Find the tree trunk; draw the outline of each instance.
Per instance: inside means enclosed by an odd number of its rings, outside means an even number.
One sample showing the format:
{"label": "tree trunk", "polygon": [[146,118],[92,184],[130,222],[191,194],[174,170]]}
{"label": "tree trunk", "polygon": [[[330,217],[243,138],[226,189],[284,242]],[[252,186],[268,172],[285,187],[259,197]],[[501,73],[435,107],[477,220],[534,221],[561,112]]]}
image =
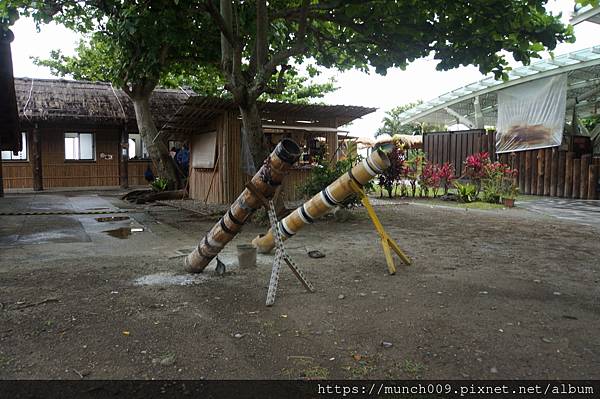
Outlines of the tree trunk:
{"label": "tree trunk", "polygon": [[151,93],[147,95],[132,96],[132,100],[134,107],[138,129],[143,141],[146,145],[148,153],[160,177],[166,178],[169,182],[169,189],[180,188],[181,184],[180,178],[175,163],[169,153],[169,151],[163,137],[157,137],[158,131],[151,115],[149,100]]}
{"label": "tree trunk", "polygon": [[264,161],[270,153],[265,136],[263,132],[261,118],[256,101],[250,101],[250,104],[239,105],[242,121],[246,134],[241,140],[247,139],[255,170],[259,170]]}

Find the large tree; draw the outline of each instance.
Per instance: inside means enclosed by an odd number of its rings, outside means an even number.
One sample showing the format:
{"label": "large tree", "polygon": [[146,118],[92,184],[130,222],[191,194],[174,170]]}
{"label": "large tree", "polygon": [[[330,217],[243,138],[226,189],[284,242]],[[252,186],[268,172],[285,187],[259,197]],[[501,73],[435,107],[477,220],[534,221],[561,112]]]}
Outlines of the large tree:
{"label": "large tree", "polygon": [[259,165],[267,154],[260,116],[256,101],[264,92],[277,92],[283,90],[283,84],[273,85],[273,80],[283,83],[291,60],[299,63],[311,57],[321,66],[345,69],[354,67],[367,71],[371,66],[378,73],[384,74],[390,66],[403,68],[411,61],[431,54],[440,61],[436,69],[443,70],[469,64],[478,65],[483,74],[492,71],[499,79],[507,71],[507,62],[501,50],[506,50],[518,61],[529,63],[530,59],[546,48],[553,49],[558,42],[573,39],[572,28],[562,25],[558,17],[550,15],[544,10],[545,0],[478,0],[468,1],[426,0],[408,1],[361,0],[271,0],[241,1],[237,0],[206,0],[202,3],[221,33],[221,67],[227,82],[226,87],[239,107],[255,165]]}
{"label": "large tree", "polygon": [[[59,50],[51,50],[47,58],[33,57],[33,62],[37,65],[48,67],[53,75],[65,77],[71,77],[77,80],[110,81],[114,79],[112,71],[113,63],[121,61],[114,58],[111,52],[111,48],[105,45],[103,36],[93,35],[89,40],[81,40],[73,56],[66,56]],[[159,85],[164,88],[188,88],[198,95],[222,97],[231,97],[231,93],[225,89],[225,82],[217,63],[212,64],[201,64],[173,65],[171,69],[160,76]],[[258,99],[266,101],[276,100],[300,104],[315,103],[326,94],[337,90],[335,78],[331,78],[323,82],[317,81],[316,77],[319,73],[318,69],[308,65],[307,67],[297,66],[289,70],[285,75],[284,90],[280,93],[265,93]],[[299,69],[304,69],[304,73],[300,73]]]}
{"label": "large tree", "polygon": [[107,80],[124,90],[133,102],[138,128],[150,156],[160,175],[170,180],[173,185],[180,184],[175,164],[169,154],[165,138],[160,136],[150,111],[149,100],[154,89],[163,76],[177,70],[218,63],[219,51],[218,33],[212,23],[207,23],[207,15],[198,8],[197,2],[181,0],[124,1],[118,0],[47,0],[43,2],[27,0],[8,0],[0,9],[0,15],[6,5],[19,9],[24,15],[31,15],[39,22],[57,21],[72,29],[86,33],[91,32],[95,45],[102,50],[95,53],[97,64],[102,65],[101,72],[88,70],[102,75],[103,80]]}

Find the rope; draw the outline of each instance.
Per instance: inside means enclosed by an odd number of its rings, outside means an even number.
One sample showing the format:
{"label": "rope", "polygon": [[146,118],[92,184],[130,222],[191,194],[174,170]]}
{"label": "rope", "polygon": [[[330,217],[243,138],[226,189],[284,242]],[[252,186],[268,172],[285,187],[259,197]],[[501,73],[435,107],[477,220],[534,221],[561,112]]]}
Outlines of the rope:
{"label": "rope", "polygon": [[25,104],[22,111],[24,116],[26,117],[26,119],[30,120],[29,116],[26,114],[26,110],[29,103],[31,99],[32,95],[33,88],[34,82],[34,78],[31,78],[31,84],[29,94]]}
{"label": "rope", "polygon": [[115,97],[122,111],[125,121],[127,121],[127,115],[121,102],[111,82],[110,85],[110,86]]}

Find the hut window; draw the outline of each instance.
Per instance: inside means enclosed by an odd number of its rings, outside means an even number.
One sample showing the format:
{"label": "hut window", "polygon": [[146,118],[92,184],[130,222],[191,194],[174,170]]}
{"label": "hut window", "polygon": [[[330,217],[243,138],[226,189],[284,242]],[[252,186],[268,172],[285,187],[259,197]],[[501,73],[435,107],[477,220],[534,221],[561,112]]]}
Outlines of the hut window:
{"label": "hut window", "polygon": [[146,160],[150,159],[148,153],[147,148],[139,133],[129,133],[128,144],[129,142],[129,159],[134,160]]}
{"label": "hut window", "polygon": [[192,152],[191,159],[193,168],[214,168],[217,145],[217,132],[209,132],[207,133],[198,134],[193,137],[192,146]]}
{"label": "hut window", "polygon": [[1,156],[2,160],[27,160],[27,153],[28,155],[27,148],[27,136],[25,132],[21,133],[22,146],[22,150],[17,153],[16,155],[11,151],[3,151],[1,152]]}
{"label": "hut window", "polygon": [[94,160],[94,135],[91,133],[69,133],[64,133],[65,155],[65,160]]}

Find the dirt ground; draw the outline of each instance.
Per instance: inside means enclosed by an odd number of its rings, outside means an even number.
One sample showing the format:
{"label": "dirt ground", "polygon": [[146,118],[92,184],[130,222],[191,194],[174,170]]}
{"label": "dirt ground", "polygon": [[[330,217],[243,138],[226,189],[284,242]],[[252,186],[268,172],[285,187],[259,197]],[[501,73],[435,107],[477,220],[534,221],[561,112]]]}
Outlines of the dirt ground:
{"label": "dirt ground", "polygon": [[[137,206],[121,202],[115,193],[99,193],[93,201],[81,194],[68,195],[68,201],[89,200],[88,208],[120,209],[129,219],[99,222],[98,215],[4,215],[0,234],[0,378],[84,379],[165,379],[169,378],[244,379],[348,378],[439,379],[599,379],[600,362],[600,242],[598,229],[517,209],[482,211],[400,204],[376,207],[387,230],[414,261],[408,268],[396,258],[398,273],[389,276],[376,234],[363,208],[353,211],[352,221],[318,221],[287,242],[289,252],[317,290],[308,294],[288,269],[283,269],[275,306],[264,307],[272,256],[259,256],[256,270],[235,268],[235,244],[246,243],[264,228],[248,225],[222,255],[229,271],[221,278],[209,270],[193,278],[183,272],[182,257],[217,219],[163,206]],[[137,226],[144,230],[120,237],[107,234],[106,230]],[[316,248],[327,256],[321,259],[310,259],[305,252]],[[0,201],[28,201],[28,196],[10,196]],[[98,208],[94,201],[106,202]]]}

